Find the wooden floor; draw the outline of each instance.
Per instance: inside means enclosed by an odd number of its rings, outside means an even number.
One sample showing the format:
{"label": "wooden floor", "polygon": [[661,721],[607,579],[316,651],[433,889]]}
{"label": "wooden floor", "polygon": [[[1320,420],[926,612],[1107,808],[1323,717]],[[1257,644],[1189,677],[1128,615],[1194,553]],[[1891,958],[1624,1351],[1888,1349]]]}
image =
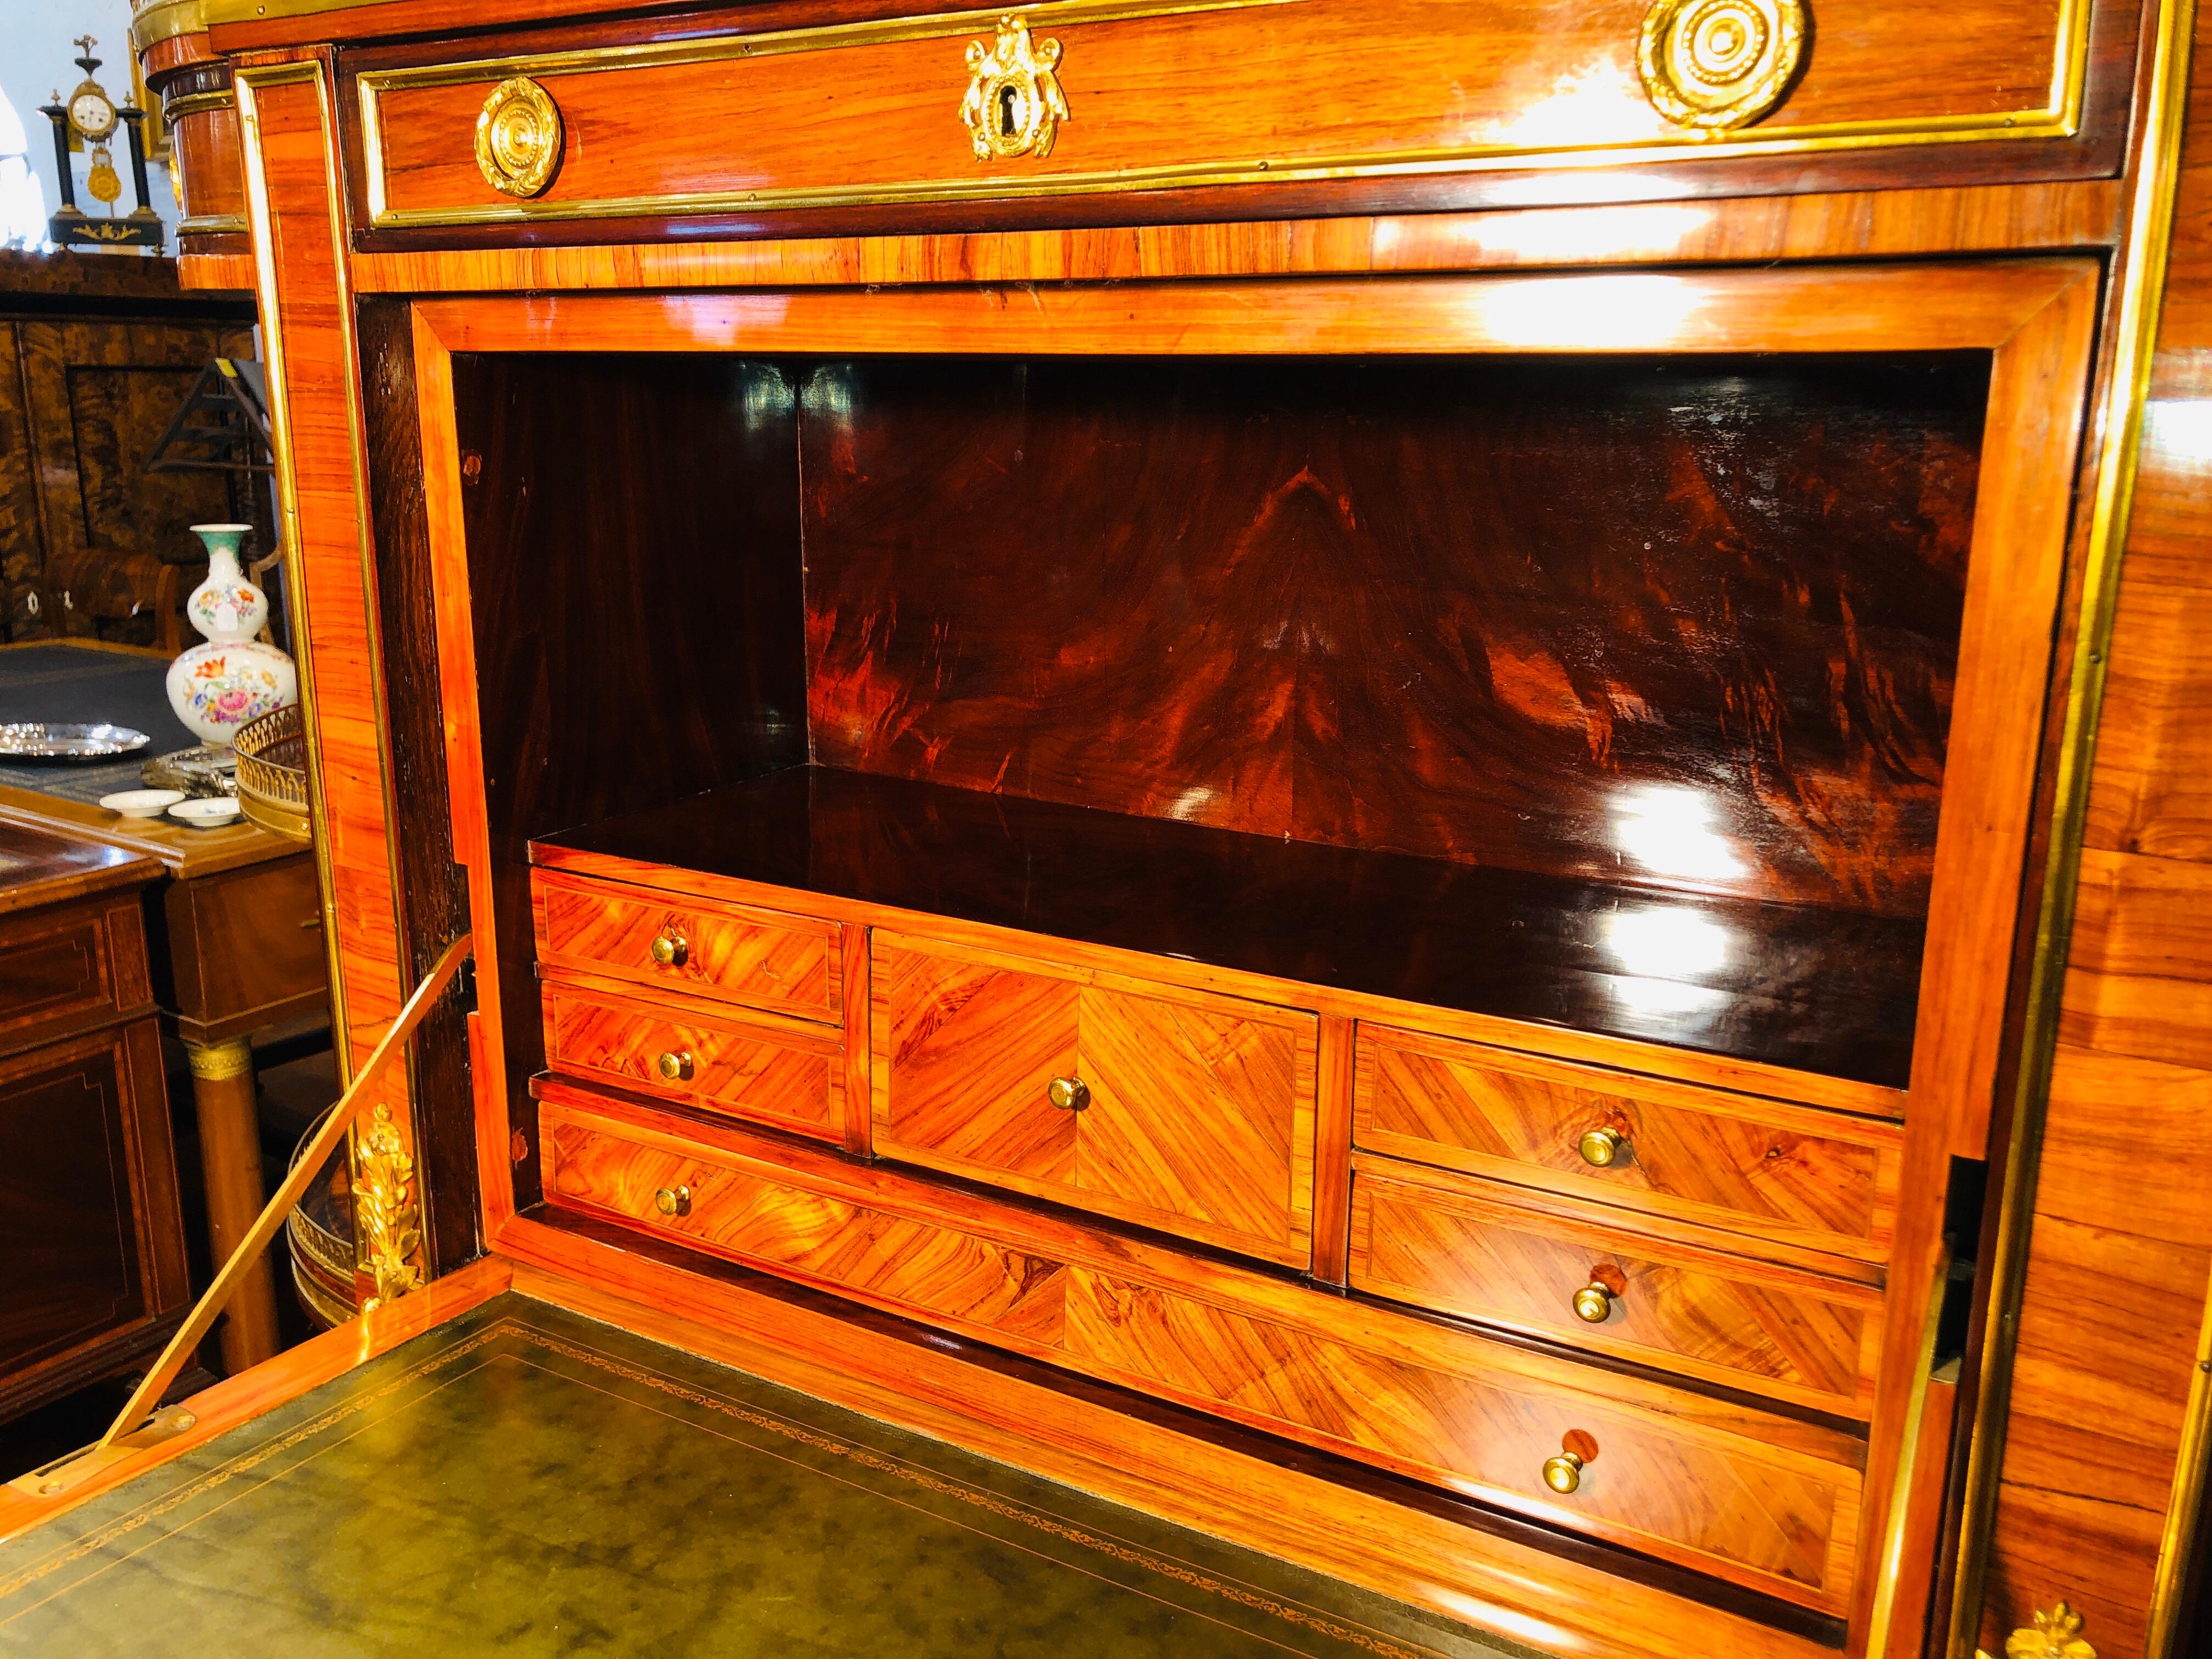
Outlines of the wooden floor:
{"label": "wooden floor", "polygon": [[80,1656],[246,1652],[319,1656],[392,1653],[973,1656],[1188,1656],[1206,1659],[1281,1655],[1505,1659],[1521,1650],[1478,1641],[1433,1616],[1174,1527],[510,1292],[0,1547],[0,1651]]}

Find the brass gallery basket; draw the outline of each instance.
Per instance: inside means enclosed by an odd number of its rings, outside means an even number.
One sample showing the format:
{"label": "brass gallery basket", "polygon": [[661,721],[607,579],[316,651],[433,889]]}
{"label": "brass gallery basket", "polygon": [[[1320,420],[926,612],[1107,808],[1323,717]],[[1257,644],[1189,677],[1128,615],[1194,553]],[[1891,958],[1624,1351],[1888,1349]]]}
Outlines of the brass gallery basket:
{"label": "brass gallery basket", "polygon": [[[313,1322],[325,1330],[354,1317],[354,1247],[351,1199],[346,1149],[341,1145],[286,1221],[295,1293]],[[317,1118],[294,1152],[294,1164],[325,1121],[327,1113]]]}
{"label": "brass gallery basket", "polygon": [[253,720],[240,727],[234,743],[238,795],[246,817],[278,835],[305,843],[311,840],[311,820],[307,784],[307,759],[302,707],[295,703]]}

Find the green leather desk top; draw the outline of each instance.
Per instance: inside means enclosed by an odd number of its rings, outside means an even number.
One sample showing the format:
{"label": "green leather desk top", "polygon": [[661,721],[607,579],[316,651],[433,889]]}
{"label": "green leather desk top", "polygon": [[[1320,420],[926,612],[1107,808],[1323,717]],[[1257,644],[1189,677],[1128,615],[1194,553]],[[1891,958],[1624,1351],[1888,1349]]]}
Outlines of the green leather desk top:
{"label": "green leather desk top", "polygon": [[0,1548],[0,1652],[64,1655],[434,1655],[1030,1656],[1082,1659],[1152,1656],[1507,1659],[1445,1621],[510,1293]]}

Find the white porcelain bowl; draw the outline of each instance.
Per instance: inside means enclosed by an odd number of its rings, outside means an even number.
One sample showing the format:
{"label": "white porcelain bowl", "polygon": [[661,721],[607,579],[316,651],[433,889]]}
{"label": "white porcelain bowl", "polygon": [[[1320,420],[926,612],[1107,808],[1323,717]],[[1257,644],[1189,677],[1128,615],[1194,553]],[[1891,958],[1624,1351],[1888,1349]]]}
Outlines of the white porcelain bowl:
{"label": "white porcelain bowl", "polygon": [[200,829],[220,828],[239,821],[243,810],[235,798],[213,797],[180,800],[168,808],[168,816]]}
{"label": "white porcelain bowl", "polygon": [[100,799],[98,805],[125,817],[142,819],[158,817],[173,806],[185,800],[185,797],[182,791],[162,789],[139,789],[112,793]]}

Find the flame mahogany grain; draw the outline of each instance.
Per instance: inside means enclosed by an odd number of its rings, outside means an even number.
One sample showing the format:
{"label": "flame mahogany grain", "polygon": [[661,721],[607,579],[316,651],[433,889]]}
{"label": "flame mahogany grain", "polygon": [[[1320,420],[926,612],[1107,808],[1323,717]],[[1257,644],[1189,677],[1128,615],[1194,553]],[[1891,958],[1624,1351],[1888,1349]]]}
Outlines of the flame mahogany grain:
{"label": "flame mahogany grain", "polygon": [[[1918,916],[1927,904],[1987,379],[1982,360],[1897,356],[1866,362],[1499,360],[877,360],[811,370],[799,399],[805,510],[810,726],[820,763],[1261,834],[1586,878],[1641,879],[1749,896]],[[1649,801],[1695,845],[1671,867],[1638,865],[1623,820]]]}

